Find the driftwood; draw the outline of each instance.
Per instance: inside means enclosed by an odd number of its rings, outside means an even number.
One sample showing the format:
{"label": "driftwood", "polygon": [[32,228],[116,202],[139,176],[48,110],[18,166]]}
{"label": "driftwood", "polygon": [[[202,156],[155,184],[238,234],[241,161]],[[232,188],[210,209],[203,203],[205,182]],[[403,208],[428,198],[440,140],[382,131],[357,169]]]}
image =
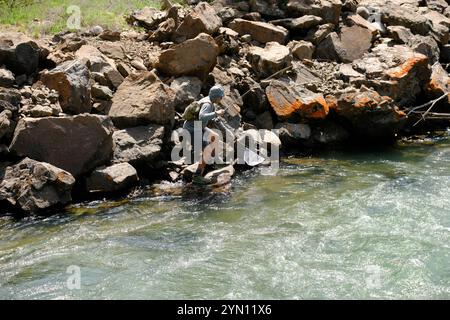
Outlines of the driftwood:
{"label": "driftwood", "polygon": [[[450,94],[447,92],[442,95],[436,99],[430,101],[426,103],[416,107],[410,108],[412,109],[407,109],[408,111],[407,115],[415,114],[416,115],[420,115],[420,119],[412,126],[414,126],[418,125],[421,121],[426,121],[427,119],[432,120],[450,120],[450,114],[442,113],[431,113],[431,111],[438,102],[442,100]],[[425,108],[428,107],[429,108],[425,110],[426,111],[420,110]]]}

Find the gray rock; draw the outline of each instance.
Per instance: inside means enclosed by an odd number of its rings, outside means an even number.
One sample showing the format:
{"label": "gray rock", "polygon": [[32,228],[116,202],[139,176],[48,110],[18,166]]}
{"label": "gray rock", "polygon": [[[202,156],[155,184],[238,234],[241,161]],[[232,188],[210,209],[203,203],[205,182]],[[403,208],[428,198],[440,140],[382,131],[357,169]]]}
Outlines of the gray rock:
{"label": "gray rock", "polygon": [[119,87],[112,100],[112,105],[109,114],[115,125],[121,128],[132,127],[140,125],[153,123],[160,124],[171,124],[174,120],[175,111],[174,107],[175,103],[175,94],[172,89],[160,81],[153,72],[141,71],[132,74],[126,78],[124,82]]}
{"label": "gray rock", "polygon": [[160,155],[165,131],[164,132],[164,127],[156,125],[151,125],[147,126],[143,126],[114,131],[113,138],[115,146],[112,163],[128,162],[134,165],[149,163]]}
{"label": "gray rock", "polygon": [[360,58],[371,48],[372,34],[368,29],[355,25],[351,27],[343,27],[339,35],[334,32],[330,34],[321,42],[317,48],[316,53],[317,58],[333,60],[341,62],[350,62]]}
{"label": "gray rock", "polygon": [[128,19],[129,22],[136,22],[140,25],[148,29],[153,30],[166,18],[166,14],[154,8],[148,7],[144,7],[143,9],[137,10],[132,13]]}
{"label": "gray rock", "polygon": [[16,208],[28,212],[36,212],[60,204],[65,204],[71,201],[71,191],[75,181],[74,177],[68,172],[44,162],[40,162],[27,158],[15,165],[8,166],[2,175],[0,171],[0,200],[6,200]]}
{"label": "gray rock", "polygon": [[315,28],[311,29],[308,33],[306,39],[307,40],[311,42],[315,45],[317,45],[321,42],[331,33],[334,28],[333,24],[329,23],[329,24],[320,25]]}
{"label": "gray rock", "polygon": [[287,146],[289,147],[298,145],[298,144],[307,142],[311,136],[311,128],[309,124],[295,123],[289,123],[286,122],[282,123],[278,123],[275,128],[278,130],[278,133],[283,146]]}
{"label": "gray rock", "polygon": [[105,193],[118,191],[126,189],[130,187],[138,182],[138,177],[136,169],[128,163],[121,163],[106,167],[102,167],[97,169],[87,178],[86,185],[87,190],[91,193]]}
{"label": "gray rock", "polygon": [[284,16],[284,13],[278,5],[279,0],[254,0],[250,1],[250,7],[251,11],[257,12],[265,16],[272,18],[279,18]]}
{"label": "gray rock", "polygon": [[50,71],[44,72],[41,76],[41,80],[48,88],[56,90],[59,94],[59,102],[64,112],[73,114],[88,113],[91,111],[91,87],[90,80],[91,78],[89,70],[81,61],[77,60],[68,61],[58,66]]}
{"label": "gray rock", "polygon": [[69,172],[76,177],[91,170],[100,165],[102,165],[109,161],[113,153],[112,124],[108,117],[102,116],[85,114],[77,116],[65,117],[31,118],[21,118],[15,130],[13,139],[10,146],[10,150],[19,156],[29,157],[41,161],[46,162],[65,170]]}
{"label": "gray rock", "polygon": [[10,132],[12,124],[13,124],[12,121],[13,112],[10,110],[7,109],[0,112],[0,139],[2,139],[6,134]]}
{"label": "gray rock", "polygon": [[323,19],[319,17],[311,15],[307,15],[297,18],[289,18],[271,21],[271,23],[277,25],[282,26],[290,30],[297,31],[302,31],[307,30],[322,23]]}

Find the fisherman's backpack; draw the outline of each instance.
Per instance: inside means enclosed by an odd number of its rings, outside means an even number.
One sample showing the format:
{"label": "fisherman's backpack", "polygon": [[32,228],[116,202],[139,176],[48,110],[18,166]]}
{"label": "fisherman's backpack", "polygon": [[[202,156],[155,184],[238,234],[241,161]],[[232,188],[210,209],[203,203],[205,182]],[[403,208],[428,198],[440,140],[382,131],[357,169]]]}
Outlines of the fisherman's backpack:
{"label": "fisherman's backpack", "polygon": [[182,118],[187,121],[194,121],[199,119],[199,113],[201,108],[201,104],[197,101],[195,101],[186,107],[186,108],[183,114],[182,113]]}

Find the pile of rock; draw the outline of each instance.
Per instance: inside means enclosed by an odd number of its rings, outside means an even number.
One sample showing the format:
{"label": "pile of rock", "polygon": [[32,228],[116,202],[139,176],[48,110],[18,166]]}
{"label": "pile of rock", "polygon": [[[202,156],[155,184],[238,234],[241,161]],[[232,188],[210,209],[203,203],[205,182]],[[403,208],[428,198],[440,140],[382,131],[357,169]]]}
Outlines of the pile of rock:
{"label": "pile of rock", "polygon": [[[170,168],[161,161],[170,159],[169,137],[181,122],[176,115],[216,84],[222,85],[227,93],[222,106],[230,111],[225,118],[231,128],[278,130],[283,145],[288,151],[313,146],[333,145],[353,139],[381,140],[391,139],[401,132],[407,123],[406,109],[426,98],[435,98],[449,92],[450,80],[444,62],[450,62],[450,6],[444,1],[405,1],[383,0],[369,1],[319,0],[315,1],[281,0],[259,1],[216,0],[210,3],[189,0],[190,6],[172,5],[170,1],[163,1],[164,11],[147,8],[133,12],[127,21],[145,28],[145,32],[132,31],[118,32],[95,27],[80,33],[66,33],[37,41],[17,33],[1,33],[0,39],[0,199],[21,210],[34,211],[70,202],[72,187],[98,194],[122,192],[157,175],[165,175],[175,181],[185,167]],[[228,181],[234,173],[232,166],[206,176],[214,183],[221,184]],[[442,99],[441,107],[448,110],[450,99]]]}

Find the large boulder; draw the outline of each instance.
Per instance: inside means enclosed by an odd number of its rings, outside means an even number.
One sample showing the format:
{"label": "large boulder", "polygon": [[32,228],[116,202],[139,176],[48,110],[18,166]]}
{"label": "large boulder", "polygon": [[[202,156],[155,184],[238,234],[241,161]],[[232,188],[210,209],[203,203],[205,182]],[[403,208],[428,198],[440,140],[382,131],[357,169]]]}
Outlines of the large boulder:
{"label": "large boulder", "polygon": [[105,69],[106,70],[111,68],[116,69],[115,61],[109,58],[98,49],[90,45],[82,45],[75,53],[75,59],[85,62],[91,72],[105,73]]}
{"label": "large boulder", "polygon": [[297,18],[287,18],[276,20],[271,21],[273,24],[282,26],[290,30],[295,31],[305,31],[309,29],[322,23],[323,19],[319,17],[311,15],[307,15]]}
{"label": "large boulder", "polygon": [[175,94],[173,90],[158,79],[154,72],[142,71],[130,74],[119,87],[112,100],[112,105],[109,114],[115,125],[120,128],[132,127],[150,123],[163,124],[172,124],[175,114]]}
{"label": "large boulder", "polygon": [[6,65],[8,69],[17,75],[25,74],[29,75],[35,73],[38,69],[41,52],[39,45],[34,41],[22,33],[8,32],[2,32],[0,34],[0,65]]}
{"label": "large boulder", "polygon": [[267,16],[271,18],[279,18],[284,16],[284,14],[283,10],[282,10],[279,5],[283,2],[279,0],[252,0],[250,1],[249,2],[251,11],[260,13],[262,15]]}
{"label": "large boulder", "polygon": [[71,191],[75,181],[74,177],[70,173],[45,162],[40,162],[27,158],[17,164],[7,167],[4,173],[0,172],[0,200],[6,200],[13,206],[18,209],[28,212],[34,212],[45,209],[60,204],[65,204],[71,201]]}
{"label": "large boulder", "polygon": [[265,48],[255,47],[250,47],[248,53],[247,58],[251,64],[255,73],[259,75],[262,78],[268,77],[272,75],[278,71],[291,65],[292,61],[292,57],[291,50],[287,47],[276,42],[270,42],[266,44]]}
{"label": "large boulder", "polygon": [[363,58],[353,61],[352,68],[365,77],[358,77],[350,80],[351,83],[358,87],[362,85],[373,88],[383,96],[390,96],[400,106],[406,106],[415,103],[417,97],[422,91],[430,79],[431,71],[428,64],[428,59],[425,55],[415,52],[409,47],[400,45],[390,46],[381,44],[372,49],[372,52],[365,54]]}
{"label": "large boulder", "polygon": [[366,137],[374,139],[393,138],[395,134],[399,132],[404,127],[407,118],[405,113],[399,110],[392,99],[385,96],[381,96],[375,91],[367,89],[344,93],[338,96],[332,107],[338,116],[346,119],[351,124],[353,133],[360,137]]}
{"label": "large boulder", "polygon": [[74,114],[89,113],[92,107],[91,102],[91,77],[90,72],[86,65],[78,60],[74,60],[65,62],[53,69],[41,74],[41,81],[49,88],[58,91],[60,105],[64,112]]}
{"label": "large boulder", "polygon": [[176,103],[175,101],[176,106],[181,108],[185,107],[199,97],[202,87],[202,81],[195,77],[180,77],[173,80],[170,86],[174,91],[176,96]]}
{"label": "large boulder", "polygon": [[415,34],[427,35],[431,29],[431,25],[426,17],[418,12],[417,8],[408,4],[400,5],[394,1],[388,1],[381,9],[381,14],[382,22],[389,26],[395,26],[393,25],[403,26],[409,29]]}
{"label": "large boulder", "polygon": [[280,119],[288,119],[296,116],[307,119],[323,119],[329,114],[329,107],[322,94],[315,93],[297,84],[289,82],[277,80],[273,80],[266,89],[266,93],[271,106]]}
{"label": "large boulder", "polygon": [[86,187],[89,193],[105,193],[118,191],[123,190],[128,188],[134,184],[138,182],[138,177],[136,169],[128,163],[121,163],[106,167],[102,167],[97,169],[87,178],[86,183]]}
{"label": "large boulder", "polygon": [[161,52],[157,62],[156,67],[163,72],[170,75],[175,76],[189,75],[204,78],[213,69],[217,62],[217,57],[219,53],[219,49],[213,38],[207,34],[203,33],[194,38],[186,41],[167,50]]}
{"label": "large boulder", "polygon": [[249,34],[255,40],[261,43],[273,42],[277,42],[281,44],[285,44],[287,40],[289,32],[283,27],[274,25],[269,23],[254,21],[250,21],[242,19],[236,19],[229,24],[229,28],[230,28],[239,33],[239,35],[244,35]]}
{"label": "large boulder", "polygon": [[165,131],[163,126],[155,125],[149,125],[147,126],[141,126],[115,131],[113,137],[115,147],[112,162],[115,163],[128,162],[134,165],[149,163],[159,156],[161,152]]}
{"label": "large boulder", "polygon": [[313,15],[318,16],[323,18],[324,22],[329,23],[338,24],[342,7],[342,4],[340,0],[318,0],[314,1],[308,0],[289,0],[287,3],[287,12],[294,16]]}
{"label": "large boulder", "polygon": [[22,118],[19,122],[15,130],[14,136],[9,149],[19,156],[29,157],[39,161],[44,161],[67,171],[76,177],[93,169],[98,166],[102,165],[109,161],[113,152],[112,128],[113,126],[108,117],[86,114],[77,116],[65,117],[31,118]]}
{"label": "large boulder", "polygon": [[316,58],[335,60],[341,62],[351,62],[362,57],[371,47],[372,35],[371,31],[366,28],[355,25],[354,26],[342,28],[340,34],[334,32],[329,34],[318,46],[316,52]]}
{"label": "large boulder", "polygon": [[285,122],[283,123],[278,123],[275,128],[277,131],[280,139],[283,145],[288,147],[297,145],[300,143],[306,143],[311,137],[311,128],[309,124],[295,123],[289,123]]}
{"label": "large boulder", "polygon": [[222,25],[222,21],[215,11],[212,6],[205,2],[200,2],[190,13],[186,15],[183,21],[176,30],[175,35],[179,42],[181,42],[195,37],[202,33],[210,34],[211,35],[218,31]]}

